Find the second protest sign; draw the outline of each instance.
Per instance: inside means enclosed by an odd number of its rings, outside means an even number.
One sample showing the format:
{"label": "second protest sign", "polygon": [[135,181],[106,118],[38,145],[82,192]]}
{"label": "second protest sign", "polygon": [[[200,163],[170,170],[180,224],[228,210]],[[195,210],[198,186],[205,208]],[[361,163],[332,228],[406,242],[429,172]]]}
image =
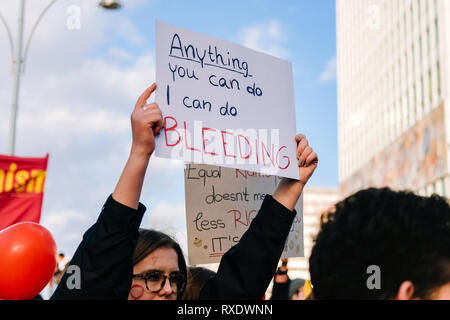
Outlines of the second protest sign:
{"label": "second protest sign", "polygon": [[[219,262],[223,254],[238,242],[243,234],[249,227],[251,222],[257,214],[266,195],[273,194],[279,181],[280,177],[261,174],[244,170],[205,165],[186,164],[185,171],[186,208],[188,255],[189,263],[193,265]],[[304,256],[302,208],[302,196],[297,203],[296,208],[297,213],[285,244],[282,257],[286,258],[295,257],[300,257]]]}

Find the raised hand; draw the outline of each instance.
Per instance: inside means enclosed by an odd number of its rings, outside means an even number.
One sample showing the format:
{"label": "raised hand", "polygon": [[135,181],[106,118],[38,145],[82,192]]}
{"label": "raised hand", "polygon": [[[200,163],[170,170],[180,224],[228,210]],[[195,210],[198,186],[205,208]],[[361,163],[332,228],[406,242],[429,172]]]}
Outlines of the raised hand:
{"label": "raised hand", "polygon": [[276,200],[290,210],[294,210],[296,204],[301,194],[306,183],[308,182],[318,165],[318,156],[310,146],[308,141],[304,135],[298,134],[295,138],[297,145],[297,156],[299,171],[299,180],[284,178],[281,180],[273,196],[275,200]]}
{"label": "raised hand", "polygon": [[138,99],[131,116],[132,136],[132,145],[130,155],[114,191],[112,195],[114,200],[120,203],[135,209],[138,208],[143,183],[151,154],[155,151],[155,136],[159,134],[162,128],[162,115],[160,109],[156,103],[147,104],[147,100],[156,89],[155,83],[145,90]]}
{"label": "raised hand", "polygon": [[162,128],[162,114],[157,104],[155,103],[147,104],[147,101],[156,88],[156,83],[154,83],[141,94],[136,103],[134,110],[131,115],[132,135],[132,154],[149,156],[154,152],[155,146],[155,136],[159,135]]}
{"label": "raised hand", "polygon": [[314,172],[318,165],[318,156],[313,150],[305,136],[301,134],[295,136],[295,140],[297,143],[297,157],[299,169],[299,173],[300,183],[306,184]]}

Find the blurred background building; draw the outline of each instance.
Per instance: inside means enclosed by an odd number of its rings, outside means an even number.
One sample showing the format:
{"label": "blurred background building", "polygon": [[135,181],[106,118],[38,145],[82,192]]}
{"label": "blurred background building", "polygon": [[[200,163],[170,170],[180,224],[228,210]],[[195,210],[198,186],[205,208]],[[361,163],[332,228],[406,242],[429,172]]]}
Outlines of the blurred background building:
{"label": "blurred background building", "polygon": [[388,186],[394,189],[409,189],[424,195],[435,193],[450,196],[449,159],[448,155],[450,134],[449,91],[448,87],[450,32],[450,1],[444,0],[336,0],[337,33],[338,134],[339,178],[343,197],[358,190],[372,186]]}
{"label": "blurred background building", "polygon": [[[309,259],[314,242],[314,240],[319,230],[320,224],[320,218],[322,214],[332,208],[340,199],[340,195],[339,188],[327,187],[306,187],[303,193],[303,198],[304,248],[304,257],[294,258],[290,258],[288,261],[288,275],[290,279],[301,278],[301,279],[310,280],[309,265]],[[266,293],[266,297],[271,297],[273,282],[271,282]]]}
{"label": "blurred background building", "polygon": [[306,187],[303,193],[303,201],[304,243],[304,258],[290,258],[288,261],[288,274],[291,279],[300,278],[308,280],[310,279],[309,268],[309,258],[313,244],[314,239],[320,227],[320,220],[321,214],[329,210],[335,203],[339,201],[339,188],[325,187],[321,188],[315,187]]}

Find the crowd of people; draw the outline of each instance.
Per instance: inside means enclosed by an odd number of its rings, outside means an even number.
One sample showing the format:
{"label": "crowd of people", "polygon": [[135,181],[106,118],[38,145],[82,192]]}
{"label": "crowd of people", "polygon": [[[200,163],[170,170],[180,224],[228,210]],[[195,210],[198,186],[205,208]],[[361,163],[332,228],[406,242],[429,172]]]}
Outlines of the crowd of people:
{"label": "crowd of people", "polygon": [[[225,253],[216,272],[203,268],[187,266],[182,250],[177,242],[163,232],[139,228],[146,208],[139,200],[148,165],[155,148],[155,136],[159,135],[163,125],[161,111],[156,103],[147,104],[147,100],[156,89],[155,83],[139,97],[131,116],[132,143],[129,157],[114,191],[107,199],[97,221],[84,235],[69,265],[75,265],[81,268],[81,289],[67,288],[68,273],[64,274],[51,299],[116,299],[145,300],[168,299],[244,299],[261,300],[273,278],[274,284],[271,299],[450,299],[450,207],[447,200],[439,196],[423,197],[404,191],[394,191],[386,188],[363,190],[344,199],[329,212],[322,216],[320,229],[309,259],[312,291],[305,297],[305,279],[289,279],[286,259],[277,270],[287,236],[296,213],[294,208],[306,184],[318,166],[318,157],[304,135],[296,135],[299,180],[282,178],[273,195],[265,198],[257,215],[239,242]],[[374,286],[369,283],[373,274],[367,272],[372,265],[379,269],[379,283]]]}

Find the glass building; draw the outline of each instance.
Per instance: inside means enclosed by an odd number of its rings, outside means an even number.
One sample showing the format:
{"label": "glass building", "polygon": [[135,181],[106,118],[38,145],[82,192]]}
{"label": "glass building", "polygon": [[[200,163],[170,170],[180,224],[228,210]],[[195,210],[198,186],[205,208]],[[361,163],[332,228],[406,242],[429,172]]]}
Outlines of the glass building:
{"label": "glass building", "polygon": [[450,196],[449,156],[450,126],[448,75],[449,71],[450,37],[450,1],[444,0],[336,0],[337,37],[338,125],[339,176],[342,197],[364,188],[389,186],[394,189],[408,189],[424,195],[435,193]]}

